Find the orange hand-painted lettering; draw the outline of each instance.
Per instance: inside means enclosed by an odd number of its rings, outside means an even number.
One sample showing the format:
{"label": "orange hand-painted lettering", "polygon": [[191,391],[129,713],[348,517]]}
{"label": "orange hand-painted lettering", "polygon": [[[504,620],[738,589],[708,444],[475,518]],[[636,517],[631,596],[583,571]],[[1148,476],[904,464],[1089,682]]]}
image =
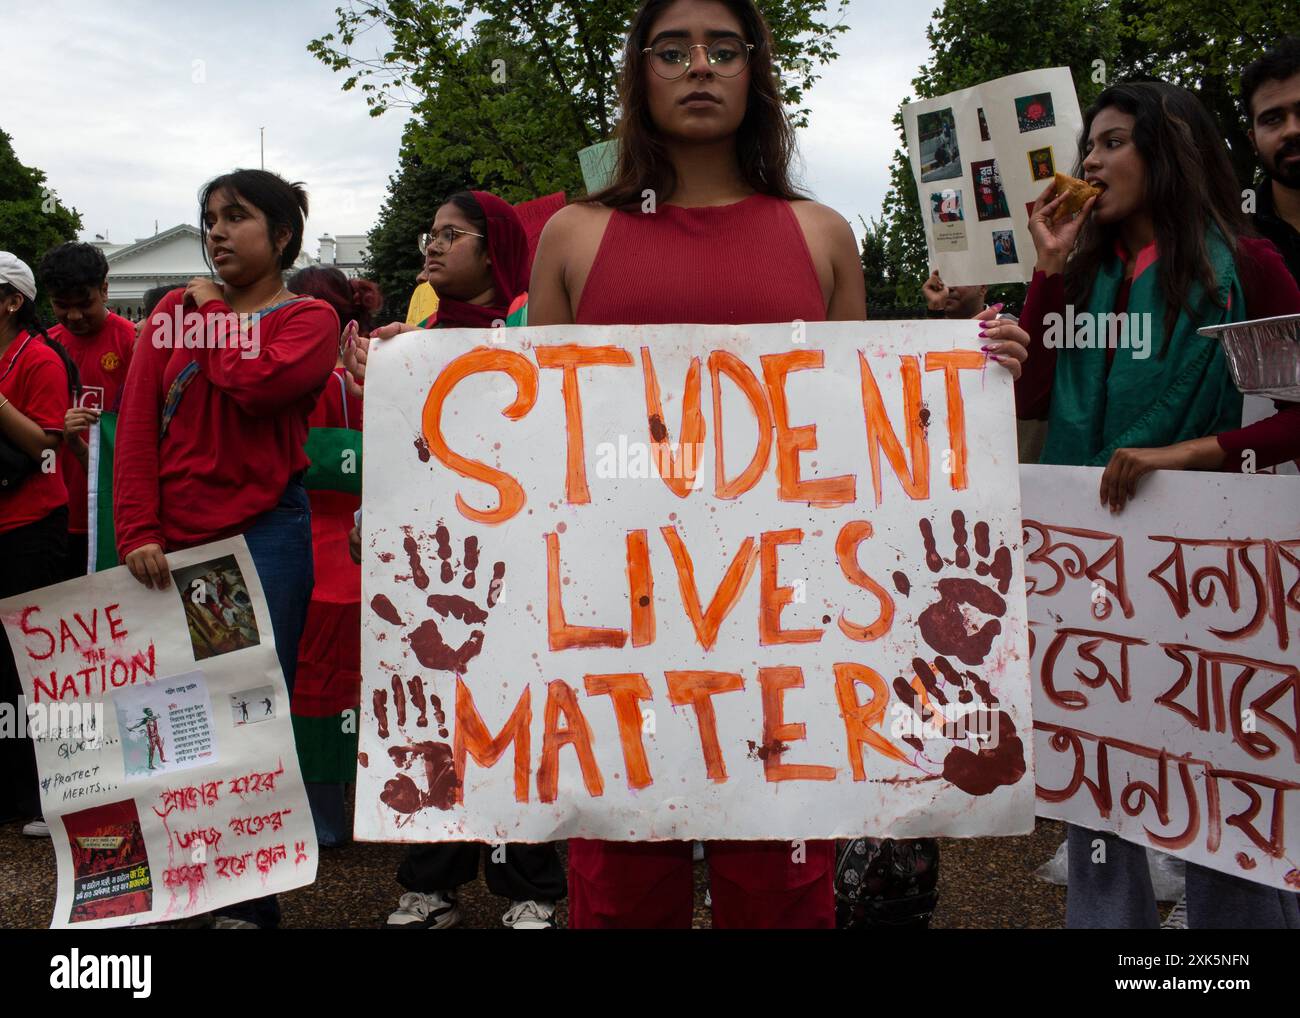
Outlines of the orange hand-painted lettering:
{"label": "orange hand-painted lettering", "polygon": [[963,398],[960,385],[959,371],[964,370],[985,370],[986,358],[981,352],[968,350],[952,350],[927,353],[925,357],[925,371],[943,370],[948,422],[949,447],[952,451],[950,483],[952,490],[963,490],[968,487],[967,460],[967,442]]}
{"label": "orange hand-painted lettering", "polygon": [[882,503],[882,482],[880,464],[880,454],[882,450],[906,494],[915,501],[929,498],[929,450],[927,442],[925,417],[922,406],[920,369],[916,356],[901,355],[901,376],[904,394],[904,422],[912,464],[909,472],[900,441],[889,420],[878,385],[866,356],[859,350],[862,401],[866,425],[869,458],[876,504]]}
{"label": "orange hand-painted lettering", "polygon": [[669,702],[675,706],[691,706],[695,711],[707,775],[711,781],[721,783],[727,780],[725,763],[718,738],[716,717],[712,697],[720,693],[744,690],[744,680],[740,674],[714,671],[667,671],[665,675],[669,692]]}
{"label": "orange hand-painted lettering", "polygon": [[785,385],[787,375],[794,371],[822,368],[825,359],[821,350],[800,350],[777,354],[763,355],[760,359],[770,398],[776,432],[778,496],[783,501],[805,502],[821,507],[831,507],[855,501],[856,495],[856,479],[854,475],[843,475],[804,481],[800,476],[799,454],[817,450],[816,425],[790,426]]}
{"label": "orange hand-painted lettering", "polygon": [[706,650],[710,650],[716,641],[721,624],[738,602],[757,563],[759,550],[752,537],[746,537],[733,559],[706,610],[702,609],[691,557],[675,527],[661,527],[661,533],[667,543],[676,567],[683,604],[701,645]]}
{"label": "orange hand-painted lettering", "polygon": [[562,602],[560,569],[559,534],[552,532],[544,534],[547,557],[547,620],[548,646],[553,651],[598,647],[623,647],[627,640],[627,633],[623,629],[571,625],[567,623]]}
{"label": "orange hand-painted lettering", "polygon": [[704,417],[701,411],[701,366],[699,358],[692,358],[688,369],[683,397],[679,447],[677,454],[671,451],[658,380],[648,347],[641,347],[645,397],[653,460],[661,478],[671,491],[680,498],[686,498],[693,488],[706,431]]}
{"label": "orange hand-painted lettering", "polygon": [[467,754],[486,769],[495,765],[510,744],[514,742],[514,773],[515,797],[518,802],[529,802],[530,737],[532,717],[530,688],[525,686],[508,720],[496,736],[492,736],[475,706],[472,693],[458,675],[456,681],[455,712],[456,721],[453,742],[454,764],[458,783],[455,795],[458,803],[463,801],[464,780]]}
{"label": "orange hand-painted lettering", "polygon": [[[849,662],[833,664],[837,697],[846,729],[848,754],[854,781],[864,781],[866,774],[861,747],[866,744],[883,755],[896,760],[905,761],[909,758],[881,734],[873,729],[880,725],[884,717],[889,697],[887,685],[878,672],[868,666]],[[858,702],[856,690],[858,683],[871,689],[872,697],[864,704]]]}
{"label": "orange hand-painted lettering", "polygon": [[844,634],[855,641],[868,642],[879,638],[889,631],[894,617],[894,602],[892,596],[863,570],[858,561],[857,550],[860,544],[873,535],[873,527],[868,521],[850,521],[841,529],[836,541],[836,556],[842,572],[850,582],[866,590],[880,601],[880,614],[874,622],[865,626],[848,620],[846,612],[842,612],[837,623]]}
{"label": "orange hand-painted lettering", "polygon": [[778,546],[801,543],[804,535],[802,530],[796,528],[777,531],[765,531],[760,536],[760,600],[759,623],[760,645],[767,646],[776,644],[813,643],[822,640],[823,632],[818,629],[786,630],[781,629],[781,613],[794,597],[794,587],[780,585],[778,578]]}
{"label": "orange hand-painted lettering", "polygon": [[[548,684],[548,693],[544,716],[543,747],[537,773],[538,799],[542,802],[554,802],[558,794],[558,754],[563,745],[572,745],[577,755],[585,786],[589,795],[596,797],[603,795],[603,781],[594,756],[591,731],[571,687],[561,680],[554,680]],[[562,728],[559,723],[562,714],[566,722]]]}
{"label": "orange hand-painted lettering", "polygon": [[802,722],[785,722],[783,698],[787,689],[805,687],[802,669],[798,667],[779,666],[758,669],[758,679],[762,693],[763,723],[763,762],[766,781],[808,780],[827,781],[835,780],[836,769],[827,765],[804,764],[784,764],[782,760],[789,743],[806,740],[806,725]]}
{"label": "orange hand-painted lettering", "polygon": [[539,346],[534,350],[540,368],[562,368],[562,394],[565,406],[567,458],[566,463],[566,501],[572,504],[586,504],[591,501],[585,473],[585,450],[580,391],[577,373],[577,368],[602,365],[624,367],[633,365],[631,354],[623,348],[612,346],[584,347],[572,343],[552,346]]}
{"label": "orange hand-painted lettering", "polygon": [[647,646],[654,641],[656,628],[653,573],[650,567],[647,530],[629,531],[626,538],[632,646],[637,647]]}
{"label": "orange hand-painted lettering", "polygon": [[525,357],[512,351],[480,347],[456,358],[443,369],[428,393],[422,415],[423,435],[431,453],[440,462],[462,476],[488,484],[498,491],[498,507],[493,510],[482,510],[469,505],[458,492],[455,497],[457,508],[464,517],[479,523],[499,524],[515,516],[524,506],[526,498],[523,488],[513,476],[454,452],[450,449],[442,432],[442,416],[444,403],[457,384],[470,375],[487,372],[501,372],[510,376],[516,385],[516,398],[502,412],[508,419],[517,420],[527,414],[537,401],[538,369]]}
{"label": "orange hand-painted lettering", "polygon": [[609,695],[613,706],[626,768],[628,787],[632,789],[645,788],[653,783],[642,737],[642,719],[638,701],[652,700],[652,692],[644,675],[639,673],[589,674],[584,676],[584,685],[589,696]]}
{"label": "orange hand-painted lettering", "polygon": [[[771,411],[762,386],[750,368],[737,356],[727,351],[715,350],[710,353],[708,360],[711,378],[714,420],[715,492],[718,498],[735,499],[755,486],[766,468],[773,441],[773,425]],[[727,375],[738,387],[747,400],[755,416],[758,435],[754,453],[745,469],[733,480],[727,480],[724,462],[723,421],[722,398],[720,380],[722,374]]]}

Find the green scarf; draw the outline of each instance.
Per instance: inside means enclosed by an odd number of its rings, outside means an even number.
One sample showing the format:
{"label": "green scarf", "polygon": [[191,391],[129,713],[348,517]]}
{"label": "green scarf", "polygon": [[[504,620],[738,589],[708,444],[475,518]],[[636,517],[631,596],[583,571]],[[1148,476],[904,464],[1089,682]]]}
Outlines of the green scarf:
{"label": "green scarf", "polygon": [[[1158,259],[1133,279],[1115,358],[1107,372],[1104,328],[1094,329],[1094,347],[1059,350],[1056,362],[1047,439],[1040,462],[1047,464],[1104,466],[1119,447],[1159,447],[1236,428],[1241,422],[1242,396],[1232,383],[1220,343],[1197,335],[1197,328],[1244,320],[1246,308],[1232,253],[1216,229],[1206,236],[1209,257],[1218,284],[1216,305],[1195,282],[1187,294],[1192,315],[1180,310],[1169,340],[1165,339],[1166,304],[1160,291]],[[1087,309],[1093,323],[1114,310],[1124,275],[1124,262],[1116,255],[1105,263],[1094,281]],[[1150,325],[1145,358],[1136,357],[1129,339],[1136,325],[1134,314],[1147,314]]]}

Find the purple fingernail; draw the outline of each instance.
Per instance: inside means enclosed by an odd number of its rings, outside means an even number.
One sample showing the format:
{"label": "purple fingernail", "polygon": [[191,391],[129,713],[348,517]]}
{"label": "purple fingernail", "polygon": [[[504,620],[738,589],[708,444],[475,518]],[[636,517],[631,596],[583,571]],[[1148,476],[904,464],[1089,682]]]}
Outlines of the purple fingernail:
{"label": "purple fingernail", "polygon": [[983,345],[985,346],[981,346],[981,350],[985,352],[991,352],[997,349],[996,347],[987,345]]}

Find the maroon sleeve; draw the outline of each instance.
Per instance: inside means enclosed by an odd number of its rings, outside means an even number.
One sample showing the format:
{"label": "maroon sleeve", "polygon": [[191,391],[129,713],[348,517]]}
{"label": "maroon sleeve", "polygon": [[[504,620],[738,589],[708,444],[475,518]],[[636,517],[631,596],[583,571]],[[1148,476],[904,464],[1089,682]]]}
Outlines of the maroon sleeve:
{"label": "maroon sleeve", "polygon": [[[309,394],[319,392],[337,362],[339,325],[336,311],[323,301],[313,300],[255,323],[256,333],[240,333],[234,311],[221,300],[208,301],[198,311],[209,320],[209,342],[192,353],[205,377],[251,415],[272,416]],[[225,342],[211,340],[221,335]]]}
{"label": "maroon sleeve", "polygon": [[1300,313],[1300,287],[1290,273],[1278,249],[1268,239],[1243,237],[1240,241],[1237,263],[1238,273],[1246,303],[1246,315],[1248,319],[1268,318]]}
{"label": "maroon sleeve", "polygon": [[[1300,289],[1277,248],[1268,239],[1242,237],[1239,248],[1238,272],[1246,302],[1246,313],[1249,319],[1268,318],[1300,313]],[[1241,473],[1245,451],[1253,451],[1253,470],[1263,469],[1300,457],[1300,404],[1275,401],[1278,413],[1254,424],[1217,435],[1218,441],[1225,454],[1224,470]]]}
{"label": "maroon sleeve", "polygon": [[[113,506],[117,548],[122,561],[131,552],[146,544],[164,544],[159,516],[159,450],[162,401],[162,377],[171,349],[170,345],[154,344],[155,323],[152,315],[134,349],[121,396],[115,442],[113,472]],[[181,302],[184,291],[175,291],[163,299],[156,311],[163,325],[169,326],[173,307]]]}
{"label": "maroon sleeve", "polygon": [[1044,419],[1048,416],[1057,350],[1044,345],[1045,317],[1051,313],[1064,314],[1065,304],[1064,279],[1060,272],[1047,277],[1042,271],[1035,271],[1026,298],[1019,324],[1029,335],[1029,355],[1023,367],[1022,376],[1015,384],[1017,416],[1022,419]]}
{"label": "maroon sleeve", "polygon": [[1217,439],[1226,456],[1222,470],[1242,473],[1244,462],[1243,457],[1247,450],[1253,451],[1252,470],[1259,470],[1292,460],[1300,460],[1300,404],[1275,402],[1279,411],[1272,416],[1245,427],[1219,434]]}

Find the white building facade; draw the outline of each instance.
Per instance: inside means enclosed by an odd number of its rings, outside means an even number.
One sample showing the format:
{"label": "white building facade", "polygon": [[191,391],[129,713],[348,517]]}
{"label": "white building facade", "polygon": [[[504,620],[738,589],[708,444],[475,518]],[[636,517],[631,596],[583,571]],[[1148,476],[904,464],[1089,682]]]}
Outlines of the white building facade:
{"label": "white building facade", "polygon": [[[180,224],[148,237],[126,244],[114,244],[100,236],[89,242],[102,249],[108,262],[108,306],[115,312],[133,321],[138,321],[143,315],[143,299],[146,292],[160,286],[176,287],[185,285],[196,276],[210,277],[214,274],[205,261],[200,232],[195,225]],[[329,265],[339,269],[350,278],[358,277],[364,269],[367,239],[366,235],[341,235],[334,237],[327,234],[319,238],[319,254],[314,258],[302,250],[290,272],[313,265]]]}

